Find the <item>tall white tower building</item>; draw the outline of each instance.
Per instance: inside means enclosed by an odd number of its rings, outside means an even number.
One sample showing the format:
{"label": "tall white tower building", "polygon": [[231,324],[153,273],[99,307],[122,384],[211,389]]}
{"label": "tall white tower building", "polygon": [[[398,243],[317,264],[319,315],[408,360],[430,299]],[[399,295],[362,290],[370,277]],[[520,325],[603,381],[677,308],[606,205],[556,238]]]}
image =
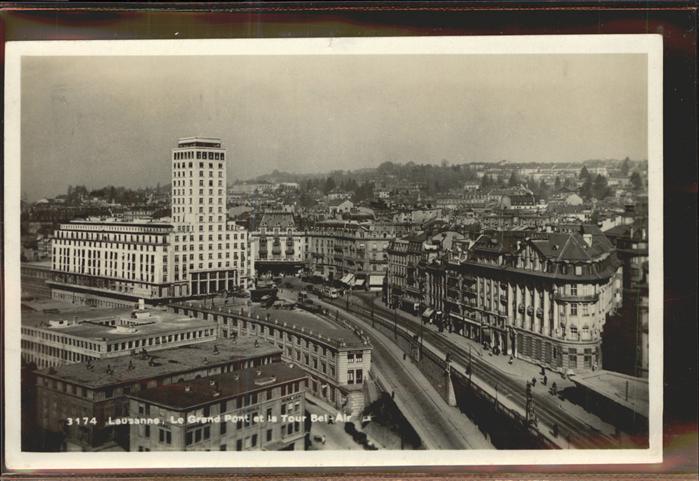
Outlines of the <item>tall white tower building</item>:
{"label": "tall white tower building", "polygon": [[246,230],[226,220],[226,150],[222,148],[221,140],[216,138],[189,137],[179,139],[177,147],[172,150],[172,217],[174,229],[174,280],[190,280],[190,295],[197,296],[232,290],[237,287],[246,287],[252,275],[253,261],[250,251],[248,234]]}
{"label": "tall white tower building", "polygon": [[54,298],[72,302],[107,307],[128,306],[143,298],[150,303],[163,303],[183,297],[209,295],[247,286],[253,275],[254,263],[247,230],[228,222],[226,216],[226,151],[222,148],[220,139],[191,137],[181,139],[171,153],[172,171],[172,223],[157,221],[124,222],[117,219],[98,219],[76,220],[60,226],[52,242],[52,277],[47,282]]}

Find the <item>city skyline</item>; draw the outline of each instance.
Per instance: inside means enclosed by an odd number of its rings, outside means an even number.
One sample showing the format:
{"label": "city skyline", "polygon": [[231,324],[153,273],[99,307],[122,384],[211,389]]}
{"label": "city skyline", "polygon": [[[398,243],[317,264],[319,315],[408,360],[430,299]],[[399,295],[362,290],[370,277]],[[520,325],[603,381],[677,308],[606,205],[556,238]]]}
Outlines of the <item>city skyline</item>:
{"label": "city skyline", "polygon": [[[172,147],[172,139],[188,135],[220,136],[230,152],[228,163],[231,180],[250,178],[277,170],[302,173],[377,166],[384,161],[427,164],[481,162],[579,162],[591,159],[647,158],[645,55],[602,55],[421,56],[417,63],[414,56],[300,57],[135,57],[25,58],[22,81],[22,192],[30,200],[62,193],[75,182],[66,174],[77,169],[87,172],[82,183],[93,189],[110,185],[145,186],[143,178],[133,173],[147,170],[150,184],[169,182],[169,165],[162,153]],[[88,140],[68,143],[65,139]]]}

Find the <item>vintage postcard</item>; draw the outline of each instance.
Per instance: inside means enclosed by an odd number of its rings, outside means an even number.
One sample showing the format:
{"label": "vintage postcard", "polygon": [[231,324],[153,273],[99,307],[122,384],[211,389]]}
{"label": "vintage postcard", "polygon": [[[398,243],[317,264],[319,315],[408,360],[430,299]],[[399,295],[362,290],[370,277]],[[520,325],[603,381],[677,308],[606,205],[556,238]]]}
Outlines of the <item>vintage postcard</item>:
{"label": "vintage postcard", "polygon": [[662,153],[662,37],[654,35],[11,42],[6,47],[4,229],[6,458],[9,469],[389,466],[645,463],[662,461],[663,232]]}

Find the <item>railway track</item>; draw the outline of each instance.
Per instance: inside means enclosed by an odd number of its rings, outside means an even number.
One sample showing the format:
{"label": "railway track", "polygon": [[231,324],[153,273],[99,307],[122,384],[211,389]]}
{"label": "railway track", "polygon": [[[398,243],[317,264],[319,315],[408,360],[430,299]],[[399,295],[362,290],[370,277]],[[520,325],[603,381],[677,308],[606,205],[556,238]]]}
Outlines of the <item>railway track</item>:
{"label": "railway track", "polygon": [[[559,435],[566,439],[571,447],[587,449],[612,449],[620,447],[617,439],[602,432],[582,421],[562,411],[555,402],[555,398],[547,394],[540,395],[534,394],[535,411],[539,420],[549,426],[557,425],[559,429]],[[523,407],[526,405],[525,380],[519,381],[499,372],[493,366],[476,356],[470,356],[462,348],[440,335],[428,329],[423,329],[423,339],[444,352],[449,352],[452,360],[456,361],[465,366],[471,363],[472,373],[492,386],[497,386],[500,395],[507,397]],[[396,315],[396,323],[411,332],[415,333],[419,332],[420,323]],[[374,318],[392,324],[394,320],[392,312],[384,308],[376,307],[373,311]],[[366,305],[351,303],[350,312],[357,314],[370,321],[372,312]],[[331,303],[338,307],[346,309],[346,300],[332,300]],[[363,303],[367,304],[367,299],[359,298]]]}

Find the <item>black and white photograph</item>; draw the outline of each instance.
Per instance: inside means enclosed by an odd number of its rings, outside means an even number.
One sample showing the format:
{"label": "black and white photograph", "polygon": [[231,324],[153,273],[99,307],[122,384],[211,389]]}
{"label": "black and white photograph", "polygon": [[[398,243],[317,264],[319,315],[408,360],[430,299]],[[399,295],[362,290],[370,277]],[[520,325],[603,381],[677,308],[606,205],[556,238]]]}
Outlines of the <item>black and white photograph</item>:
{"label": "black and white photograph", "polygon": [[8,462],[21,468],[64,467],[77,458],[90,467],[148,466],[301,466],[556,463],[642,463],[662,460],[662,228],[662,38],[654,35],[591,36],[280,39],[187,41],[13,42],[6,47],[5,154],[5,318],[5,407]]}

